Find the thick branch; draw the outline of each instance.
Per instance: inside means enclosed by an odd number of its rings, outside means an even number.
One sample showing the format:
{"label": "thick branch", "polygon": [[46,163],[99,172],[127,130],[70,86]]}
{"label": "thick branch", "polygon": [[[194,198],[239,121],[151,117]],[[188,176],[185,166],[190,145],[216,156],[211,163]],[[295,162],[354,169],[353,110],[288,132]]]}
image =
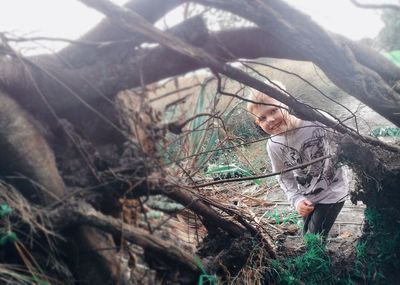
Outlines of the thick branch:
{"label": "thick branch", "polygon": [[[154,69],[154,66],[161,65],[159,61],[158,64],[149,66],[148,57],[142,60],[142,55],[146,50],[134,51],[132,46],[126,45],[123,57],[118,59],[109,54],[112,58],[96,58],[96,63],[92,65],[86,65],[82,68],[76,69],[62,68],[57,60],[47,57],[36,57],[24,59],[16,59],[2,64],[0,74],[1,84],[4,89],[9,90],[13,94],[21,94],[20,100],[26,100],[26,93],[32,93],[37,96],[38,90],[35,90],[34,81],[40,90],[45,94],[48,101],[56,110],[69,109],[77,105],[82,104],[81,101],[92,102],[97,98],[115,96],[118,91],[140,85],[143,74],[149,68]],[[204,42],[208,36],[206,28],[201,18],[195,17],[173,28],[169,32],[193,44],[198,44]],[[158,48],[150,51],[149,55],[157,54]],[[37,97],[29,102],[34,104]],[[22,84],[17,84],[16,80],[22,81]],[[162,53],[163,57],[168,54]],[[35,104],[40,105],[40,102]]]}
{"label": "thick branch", "polygon": [[[115,56],[98,59],[95,64],[76,69],[62,68],[60,63],[53,58],[48,56],[24,59],[20,58],[13,58],[4,62],[0,67],[0,86],[10,94],[24,107],[33,114],[44,121],[55,123],[53,114],[49,111],[49,107],[54,110],[58,117],[67,118],[90,137],[100,126],[108,130],[105,134],[105,138],[110,136],[110,130],[121,137],[117,127],[112,125],[116,121],[112,101],[108,99],[116,95],[118,91],[140,85],[145,82],[148,72],[154,78],[159,79],[168,76],[168,63],[160,65],[161,62],[173,57],[173,53],[164,49],[159,53],[160,48],[153,49],[145,56],[140,55],[142,51],[136,51],[126,47],[126,54],[117,60]],[[201,18],[197,17],[189,20],[184,23],[173,28],[171,32],[183,37],[188,41],[197,44],[207,39],[207,32]],[[171,65],[176,66],[180,63],[171,61]],[[159,69],[153,66],[161,65]],[[156,56],[152,57],[154,52]]]}
{"label": "thick branch", "polygon": [[287,45],[296,47],[301,54],[310,59],[319,66],[334,83],[342,89],[372,108],[386,118],[400,127],[400,115],[398,111],[400,108],[400,96],[389,86],[374,72],[357,63],[353,55],[346,46],[334,39],[308,17],[281,1],[277,0],[267,1],[245,2],[238,0],[230,1],[232,0],[216,1],[211,0],[209,1],[198,1],[202,3],[226,10],[239,15],[254,22],[265,29],[269,29],[269,32],[274,38],[279,39]]}
{"label": "thick branch", "polygon": [[372,70],[379,74],[389,85],[389,86],[393,86],[397,81],[400,81],[400,68],[395,65],[385,57],[381,54],[375,50],[364,45],[350,40],[342,36],[338,35],[330,35],[336,37],[336,41],[342,41],[344,45],[350,48],[355,57],[359,63]]}
{"label": "thick branch", "polygon": [[[109,98],[113,96],[120,90],[137,86],[141,84],[141,79],[144,84],[151,83],[167,77],[174,76],[204,67],[204,64],[163,47],[158,47],[144,52],[140,56],[135,53],[125,54],[123,62],[118,62],[112,54],[108,57],[98,59],[96,64],[73,70],[62,69],[47,57],[33,58],[32,61],[58,78],[78,94],[83,100],[96,107],[107,103],[104,99],[100,99],[102,94]],[[177,34],[185,35],[187,41],[202,45],[204,50],[222,60],[234,60],[238,58],[251,58],[266,57],[285,58],[297,60],[313,60],[300,53],[297,49],[285,44],[279,39],[274,38],[265,30],[254,28],[242,29],[218,32],[207,37],[200,19],[184,23],[178,30]],[[1,85],[23,105],[36,114],[43,113],[46,108],[37,95],[29,74],[32,73],[33,78],[60,116],[82,121],[80,115],[81,111],[72,106],[79,106],[83,104],[55,81],[34,68],[25,67],[15,59],[7,64],[2,64],[0,72]],[[346,40],[359,61],[364,65],[375,70],[391,85],[400,78],[400,70],[382,56],[365,47]],[[64,108],[67,112],[61,112]]]}
{"label": "thick branch", "polygon": [[[194,47],[175,37],[162,32],[153,27],[144,19],[137,14],[117,6],[106,0],[80,0],[83,2],[96,8],[110,17],[122,27],[129,31],[142,33],[146,36],[155,40],[167,47],[211,68],[214,72],[218,72],[247,85],[278,100],[288,106],[292,107],[299,117],[306,120],[316,120],[343,133],[348,133],[357,138],[359,135],[350,131],[342,125],[318,112],[309,106],[301,103],[292,97],[286,96],[286,94],[260,81],[240,70],[224,63],[216,59],[201,48]],[[375,88],[388,88],[381,78],[382,85],[374,85]],[[400,125],[400,118],[396,108],[395,116],[399,118]],[[376,142],[368,138],[363,138],[374,143]],[[393,97],[396,102],[399,98]],[[391,110],[394,108],[390,106]]]}
{"label": "thick branch", "polygon": [[[120,53],[127,47],[117,43],[129,39],[131,48],[138,45],[144,41],[143,37],[137,34],[128,33],[116,25],[112,24],[108,19],[105,19],[93,29],[78,40],[88,42],[101,43],[106,42],[111,43],[104,46],[100,46],[95,49],[79,45],[70,45],[59,53],[59,56],[74,67],[81,67],[85,65],[92,64],[100,57],[107,56],[110,50]],[[129,9],[134,10],[145,18],[150,22],[154,23],[169,11],[179,5],[181,1],[177,0],[132,0],[127,3],[123,6]]]}
{"label": "thick branch", "polygon": [[341,142],[339,152],[339,158],[348,164],[354,170],[358,177],[356,186],[353,192],[351,192],[352,200],[363,201],[366,205],[376,207],[382,209],[400,209],[400,194],[398,190],[398,186],[400,182],[400,168],[398,164],[398,153],[371,146],[352,139],[348,137],[344,137]]}
{"label": "thick branch", "polygon": [[166,187],[168,189],[162,190],[163,194],[186,207],[190,209],[197,214],[202,217],[203,217],[207,224],[212,224],[219,227],[233,236],[238,237],[244,235],[245,229],[234,223],[223,218],[213,209],[209,205],[205,204],[202,200],[197,197],[193,195],[188,191],[181,190],[176,187]]}
{"label": "thick branch", "polygon": [[198,272],[199,270],[193,256],[183,251],[178,247],[151,234],[143,230],[124,223],[111,217],[103,215],[88,204],[83,202],[72,204],[68,204],[53,211],[48,215],[51,221],[53,227],[62,228],[80,225],[85,225],[94,227],[109,233],[118,235],[122,234],[126,240],[143,247],[143,249],[156,256],[161,256],[172,262],[178,262],[193,272]]}
{"label": "thick branch", "polygon": [[[119,133],[103,117],[115,122],[112,114],[114,110],[111,103],[103,98],[111,98],[120,90],[154,82],[164,78],[181,74],[203,67],[207,64],[195,60],[164,47],[157,47],[139,52],[125,52],[122,56],[118,49],[109,51],[104,57],[96,58],[95,64],[85,66],[79,69],[63,69],[59,63],[53,58],[48,56],[30,59],[47,72],[41,71],[29,65],[24,67],[21,61],[15,60],[6,61],[1,65],[0,76],[1,86],[23,106],[36,115],[44,114],[49,122],[46,104],[42,101],[44,96],[60,117],[65,117],[75,124],[80,129],[84,130],[89,137],[100,127],[110,131],[104,131],[104,139],[110,138],[110,132]],[[315,60],[312,55],[305,53],[294,44],[288,44],[284,38],[274,36],[273,31],[264,29],[252,28],[217,32],[208,37],[200,19],[183,23],[178,29],[177,35],[184,35],[185,40],[197,45],[201,45],[206,52],[213,55],[221,61],[229,61],[238,58],[251,58],[266,57],[286,58],[298,60]],[[341,41],[346,42],[360,63],[376,71],[391,85],[400,78],[400,70],[380,55],[365,47],[342,38]],[[364,103],[373,108],[386,108],[368,100]],[[38,95],[35,85],[43,92],[43,96]],[[348,81],[336,83],[340,88],[342,84],[349,85]],[[129,47],[125,44],[125,50],[130,51]],[[64,86],[59,86],[62,81]],[[99,118],[102,113],[103,118]]]}
{"label": "thick branch", "polygon": [[31,184],[21,187],[21,191],[28,200],[45,205],[61,198],[64,192],[64,184],[59,174],[55,161],[54,154],[32,121],[29,115],[12,99],[5,94],[0,92],[0,145],[1,167],[3,171],[2,175],[11,175],[15,176],[22,175],[21,179],[32,182]]}

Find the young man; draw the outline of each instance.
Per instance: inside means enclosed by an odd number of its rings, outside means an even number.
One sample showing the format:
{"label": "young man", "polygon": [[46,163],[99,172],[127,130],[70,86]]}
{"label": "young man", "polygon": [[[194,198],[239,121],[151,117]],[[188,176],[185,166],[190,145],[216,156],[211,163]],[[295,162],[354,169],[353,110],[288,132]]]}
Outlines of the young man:
{"label": "young man", "polygon": [[[273,171],[278,172],[288,168],[302,165],[322,157],[332,154],[332,147],[327,137],[327,132],[324,126],[314,122],[304,121],[292,115],[287,111],[287,107],[278,101],[260,92],[255,92],[250,96],[250,100],[264,104],[248,103],[248,109],[255,117],[256,124],[265,132],[271,136],[267,143],[267,151],[272,164]],[[278,182],[287,195],[289,201],[304,219],[304,233],[318,233],[326,237],[342,207],[348,191],[344,178],[342,169],[335,166],[331,159],[327,158],[305,167],[300,167],[294,170],[278,175]],[[286,90],[282,83],[273,80],[272,87]]]}

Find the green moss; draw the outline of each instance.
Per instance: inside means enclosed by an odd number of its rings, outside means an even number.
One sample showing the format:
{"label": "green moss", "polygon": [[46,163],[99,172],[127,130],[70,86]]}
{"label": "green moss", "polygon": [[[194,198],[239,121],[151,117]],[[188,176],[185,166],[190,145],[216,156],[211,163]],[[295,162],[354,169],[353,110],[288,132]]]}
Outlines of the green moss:
{"label": "green moss", "polygon": [[352,279],[356,280],[365,284],[377,284],[390,283],[396,280],[400,271],[400,264],[398,261],[400,250],[400,228],[398,222],[394,217],[398,216],[389,209],[380,209],[368,207],[365,212],[365,217],[367,225],[367,229],[366,233],[356,247],[356,259]]}

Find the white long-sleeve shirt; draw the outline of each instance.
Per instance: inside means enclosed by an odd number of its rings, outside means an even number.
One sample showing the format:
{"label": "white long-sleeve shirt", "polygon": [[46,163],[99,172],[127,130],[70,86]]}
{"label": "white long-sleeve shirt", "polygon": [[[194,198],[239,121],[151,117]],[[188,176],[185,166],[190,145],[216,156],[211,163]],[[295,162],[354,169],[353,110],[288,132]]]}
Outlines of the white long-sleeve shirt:
{"label": "white long-sleeve shirt", "polygon": [[[303,168],[299,168],[282,174],[278,176],[278,181],[281,187],[285,192],[290,203],[296,208],[299,202],[305,199],[309,200],[314,204],[319,203],[324,204],[342,202],[346,196],[348,191],[348,186],[346,182],[342,168],[336,168],[331,159],[326,159]],[[298,127],[283,134],[271,137],[267,143],[267,151],[271,161],[273,171],[278,172],[285,169],[306,163],[326,155],[332,154],[332,147],[327,138],[327,133],[324,127],[314,122],[302,121]]]}

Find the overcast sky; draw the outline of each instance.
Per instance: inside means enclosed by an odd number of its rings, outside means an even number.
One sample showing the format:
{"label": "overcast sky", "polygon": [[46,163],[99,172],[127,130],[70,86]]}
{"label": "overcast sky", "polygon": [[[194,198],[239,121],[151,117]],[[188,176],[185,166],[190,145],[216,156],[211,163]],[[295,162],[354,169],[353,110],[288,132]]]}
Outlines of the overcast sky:
{"label": "overcast sky", "polygon": [[[0,21],[0,32],[8,31],[19,35],[30,36],[63,37],[61,38],[76,39],[83,34],[100,21],[102,15],[75,0],[1,0]],[[375,37],[383,25],[378,11],[357,8],[351,4],[350,0],[337,0],[333,1],[315,0],[285,0],[312,17],[317,22],[326,29],[343,35],[349,38],[356,40],[366,37]],[[126,0],[114,0],[115,3],[120,4],[126,2]]]}
{"label": "overcast sky", "polygon": [[[326,29],[345,36],[354,40],[358,40],[367,37],[374,38],[383,26],[380,16],[380,10],[366,9],[359,8],[353,5],[350,0],[335,0],[331,1],[321,0],[284,0],[288,3],[309,15],[318,23]],[[367,3],[372,1],[360,0],[359,3]],[[380,0],[375,0],[371,3],[378,3],[383,2]],[[383,0],[387,3],[391,3],[391,0]]]}

